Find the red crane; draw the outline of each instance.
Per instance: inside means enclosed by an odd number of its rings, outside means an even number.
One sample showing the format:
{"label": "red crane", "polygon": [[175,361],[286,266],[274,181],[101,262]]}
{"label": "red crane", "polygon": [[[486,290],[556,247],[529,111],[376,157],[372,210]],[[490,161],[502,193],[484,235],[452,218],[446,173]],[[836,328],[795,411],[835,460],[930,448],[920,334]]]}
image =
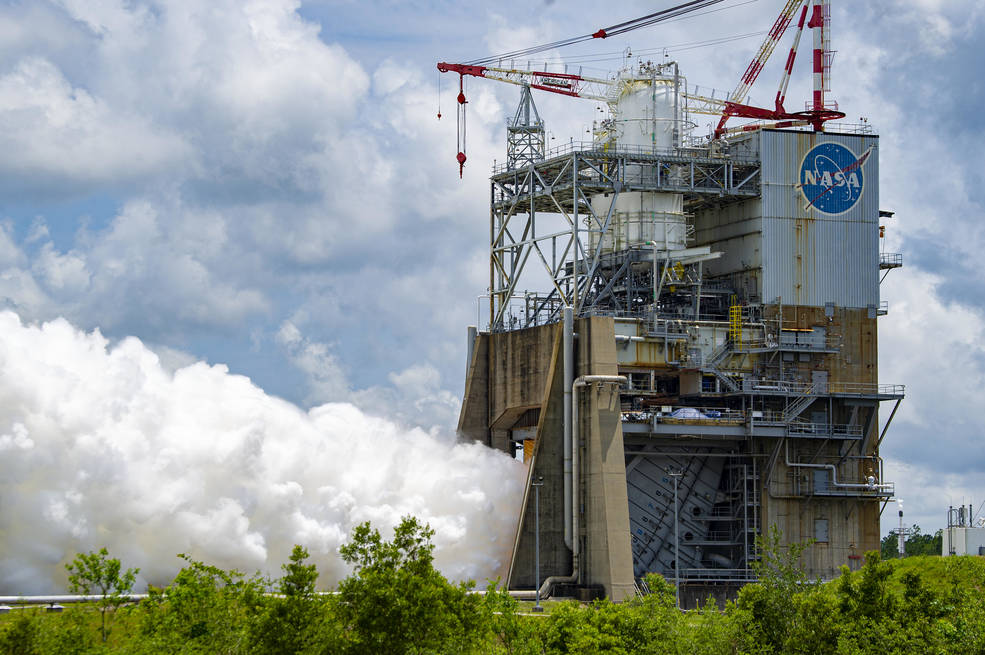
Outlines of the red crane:
{"label": "red crane", "polygon": [[[726,1],[724,0],[691,0],[663,10],[597,30],[596,32],[546,44],[531,47],[461,64],[438,63],[438,70],[442,72],[457,72],[460,76],[459,93],[457,97],[458,151],[456,158],[460,166],[460,178],[466,161],[465,146],[465,116],[467,100],[464,91],[464,76],[485,77],[502,81],[512,81],[501,77],[495,77],[485,73],[497,71],[508,73],[522,73],[505,69],[492,69],[485,66],[496,61],[530,55],[595,39],[604,39],[684,15]],[[554,85],[550,84],[530,85],[534,88],[576,97],[595,97],[577,93],[563,85],[578,83],[586,79],[573,75],[543,73],[547,79],[558,80],[567,80]]]}
{"label": "red crane", "polygon": [[[844,117],[845,113],[838,111],[837,103],[825,104],[824,93],[830,90],[830,68],[834,53],[830,48],[830,0],[788,0],[762,45],[742,76],[738,85],[725,103],[721,118],[715,132],[715,139],[726,133],[725,126],[730,116],[763,120],[785,120],[802,121],[813,126],[816,131],[822,131],[824,122]],[[760,108],[741,103],[794,18],[799,8],[801,12],[795,38],[786,62],[773,109]],[[799,44],[805,25],[814,31],[814,48],[813,57],[814,85],[813,98],[804,111],[788,112],[784,107],[786,93]],[[807,22],[809,8],[811,17]]]}
{"label": "red crane", "polygon": [[[684,93],[684,98],[694,102],[690,112],[709,114],[721,117],[713,135],[717,139],[729,134],[771,127],[786,127],[812,125],[816,131],[822,130],[824,122],[846,116],[837,109],[837,103],[825,104],[824,93],[830,90],[830,69],[833,53],[830,49],[830,0],[788,0],[733,92],[724,100]],[[598,38],[604,38],[656,23],[716,4],[725,0],[694,0],[665,10],[599,30],[594,33],[461,64],[441,62],[436,65],[439,72],[459,73],[460,81],[457,99],[458,147],[456,158],[460,167],[460,178],[467,158],[465,152],[465,116],[467,101],[464,89],[464,78],[468,76],[526,85],[532,88],[566,96],[607,101],[609,88],[614,84],[614,80],[586,77],[574,74],[510,69],[487,65],[499,60],[529,55]],[[773,109],[755,107],[742,103],[799,10],[800,14],[795,37],[786,61]],[[814,94],[804,111],[788,112],[784,107],[786,93],[804,26],[814,30]],[[730,117],[749,118],[773,123],[758,122],[727,129],[726,124]]]}

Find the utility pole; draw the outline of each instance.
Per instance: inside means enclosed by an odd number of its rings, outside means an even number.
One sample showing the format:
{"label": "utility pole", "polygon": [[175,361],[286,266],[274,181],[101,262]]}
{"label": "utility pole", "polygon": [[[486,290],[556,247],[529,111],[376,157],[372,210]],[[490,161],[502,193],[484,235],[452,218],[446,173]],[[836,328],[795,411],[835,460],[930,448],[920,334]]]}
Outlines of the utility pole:
{"label": "utility pole", "polygon": [[681,564],[680,560],[679,539],[678,490],[679,479],[683,476],[683,471],[679,470],[668,470],[668,475],[673,479],[674,487],[674,521],[675,543],[675,603],[678,610],[680,609],[680,572]]}
{"label": "utility pole", "polygon": [[540,584],[539,557],[539,490],[543,483],[543,477],[540,476],[530,483],[535,492],[535,605],[532,609],[533,612],[542,612],[543,608],[540,604]]}
{"label": "utility pole", "polygon": [[898,507],[899,525],[897,534],[898,546],[898,558],[905,558],[905,536],[907,531],[904,527],[903,520],[903,503],[902,499],[897,499]]}

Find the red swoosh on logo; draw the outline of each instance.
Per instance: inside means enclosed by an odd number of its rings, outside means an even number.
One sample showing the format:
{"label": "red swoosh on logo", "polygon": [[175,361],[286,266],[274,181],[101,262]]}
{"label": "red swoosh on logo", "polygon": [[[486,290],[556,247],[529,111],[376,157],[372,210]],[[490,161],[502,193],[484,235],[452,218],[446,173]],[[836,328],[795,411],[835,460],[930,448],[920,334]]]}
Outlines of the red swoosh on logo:
{"label": "red swoosh on logo", "polygon": [[[862,166],[872,152],[873,146],[870,146],[866,152],[853,163],[839,171],[844,174],[856,170]],[[808,202],[805,209],[813,206],[821,198],[836,187],[832,186],[824,190],[817,196]],[[798,184],[797,187],[802,188],[804,184]]]}

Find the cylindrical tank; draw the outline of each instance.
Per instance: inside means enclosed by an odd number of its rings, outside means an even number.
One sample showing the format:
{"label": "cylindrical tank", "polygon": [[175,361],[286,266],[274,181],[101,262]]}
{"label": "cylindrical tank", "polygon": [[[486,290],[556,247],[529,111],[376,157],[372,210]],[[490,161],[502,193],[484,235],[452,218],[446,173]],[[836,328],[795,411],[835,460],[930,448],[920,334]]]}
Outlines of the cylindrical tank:
{"label": "cylindrical tank", "polygon": [[675,113],[675,78],[655,74],[648,77],[626,77],[621,79],[618,86],[619,92],[615,102],[616,141],[621,148],[638,147],[648,149],[670,150],[676,146],[674,142],[675,127],[678,125],[680,109]]}
{"label": "cylindrical tank", "polygon": [[681,194],[645,192],[624,192],[616,196],[612,194],[599,194],[591,198],[592,209],[601,222],[607,214],[615,196],[615,206],[608,231],[602,235],[597,232],[590,232],[589,242],[594,252],[601,235],[603,253],[616,252],[655,243],[658,250],[679,250],[687,247],[687,229],[686,218],[683,212],[683,199]]}
{"label": "cylindrical tank", "polygon": [[[613,87],[615,93],[609,99],[611,118],[597,136],[607,150],[625,151],[634,154],[672,151],[677,146],[678,128],[681,115],[681,104],[676,96],[678,79],[670,67],[645,64],[638,68],[623,70]],[[687,248],[687,224],[683,209],[683,195],[675,193],[624,191],[617,196],[610,192],[591,197],[592,210],[602,223],[616,197],[609,229],[603,234],[590,230],[588,241],[593,252],[601,240],[601,253],[610,253],[645,247],[667,252]],[[655,166],[641,164],[627,164],[622,172],[625,185],[651,184],[657,180]]]}

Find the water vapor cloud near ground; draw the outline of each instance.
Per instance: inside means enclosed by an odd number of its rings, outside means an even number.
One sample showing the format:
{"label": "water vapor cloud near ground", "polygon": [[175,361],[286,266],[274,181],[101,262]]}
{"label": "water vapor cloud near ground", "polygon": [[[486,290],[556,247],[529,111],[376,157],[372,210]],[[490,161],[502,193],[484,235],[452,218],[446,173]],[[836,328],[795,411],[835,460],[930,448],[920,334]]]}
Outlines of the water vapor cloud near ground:
{"label": "water vapor cloud near ground", "polygon": [[105,546],[127,566],[141,567],[141,582],[164,585],[180,567],[178,552],[226,568],[277,574],[295,542],[307,546],[327,586],[349,573],[336,553],[353,526],[368,519],[385,532],[409,513],[429,523],[435,531],[437,565],[450,579],[496,577],[509,555],[525,467],[505,456],[478,445],[458,445],[417,428],[410,429],[343,403],[324,404],[308,411],[265,393],[246,377],[231,374],[225,366],[198,363],[170,372],[138,338],[112,344],[97,331],[87,334],[61,319],[38,325],[24,324],[15,312],[0,312],[0,553],[0,585],[5,595],[64,592],[64,564],[77,553]]}

